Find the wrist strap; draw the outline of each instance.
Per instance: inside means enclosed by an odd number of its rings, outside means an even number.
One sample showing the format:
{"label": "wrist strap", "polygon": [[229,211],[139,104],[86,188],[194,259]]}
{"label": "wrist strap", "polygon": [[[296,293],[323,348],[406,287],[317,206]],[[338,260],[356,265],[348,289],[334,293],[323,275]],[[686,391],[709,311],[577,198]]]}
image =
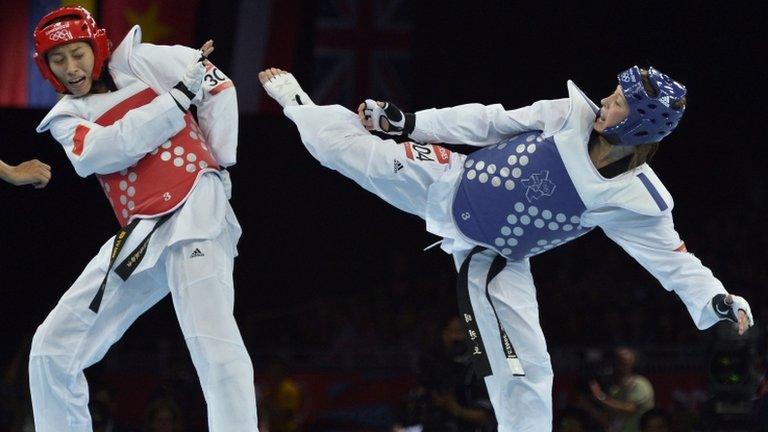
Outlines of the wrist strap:
{"label": "wrist strap", "polygon": [[183,82],[179,81],[174,87],[176,89],[180,91],[191,100],[195,97],[195,94],[190,91],[183,83]]}
{"label": "wrist strap", "polygon": [[404,115],[405,117],[404,126],[402,131],[403,135],[407,137],[408,136],[414,131],[415,127],[415,114],[413,113],[405,113]]}

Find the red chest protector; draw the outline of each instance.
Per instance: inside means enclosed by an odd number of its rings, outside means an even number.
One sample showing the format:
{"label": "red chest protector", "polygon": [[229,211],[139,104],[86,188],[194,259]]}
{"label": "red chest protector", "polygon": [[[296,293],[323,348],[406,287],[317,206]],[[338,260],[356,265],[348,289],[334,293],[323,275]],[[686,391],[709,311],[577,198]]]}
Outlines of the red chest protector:
{"label": "red chest protector", "polygon": [[[131,219],[137,217],[143,218],[159,216],[173,211],[183,204],[202,173],[219,170],[219,166],[207,145],[202,132],[191,114],[186,113],[184,117],[186,125],[181,131],[159,147],[139,160],[136,164],[122,171],[97,177],[105,192],[121,226],[126,226]],[[157,95],[151,88],[147,88],[127,98],[108,110],[94,122],[107,127],[120,119],[130,110],[145,105],[154,99]]]}

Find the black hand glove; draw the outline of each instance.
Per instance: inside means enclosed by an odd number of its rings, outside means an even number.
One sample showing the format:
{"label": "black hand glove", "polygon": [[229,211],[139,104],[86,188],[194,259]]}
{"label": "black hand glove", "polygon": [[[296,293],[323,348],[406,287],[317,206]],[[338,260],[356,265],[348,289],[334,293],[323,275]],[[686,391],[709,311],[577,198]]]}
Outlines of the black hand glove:
{"label": "black hand glove", "polygon": [[738,322],[737,312],[741,310],[747,315],[748,325],[750,328],[754,323],[751,309],[748,303],[744,298],[735,295],[731,295],[731,303],[726,302],[727,296],[724,294],[719,294],[712,298],[712,305],[717,316],[723,319],[726,319],[735,323]]}
{"label": "black hand glove", "polygon": [[[364,112],[365,118],[372,120],[373,129],[391,135],[407,136],[414,131],[415,123],[415,114],[409,113],[405,113],[395,105],[389,102],[384,102],[384,107],[380,107],[377,102],[366,98]],[[383,119],[387,119],[388,125],[384,124]]]}

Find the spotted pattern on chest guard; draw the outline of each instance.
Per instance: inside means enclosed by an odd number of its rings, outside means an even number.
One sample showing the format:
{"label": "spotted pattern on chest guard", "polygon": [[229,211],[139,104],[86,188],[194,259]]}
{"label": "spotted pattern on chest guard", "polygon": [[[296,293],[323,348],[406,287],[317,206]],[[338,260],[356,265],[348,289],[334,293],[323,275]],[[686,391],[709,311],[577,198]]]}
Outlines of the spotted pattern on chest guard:
{"label": "spotted pattern on chest guard", "polygon": [[[97,176],[121,226],[126,226],[133,216],[153,217],[165,214],[175,209],[184,202],[202,173],[219,169],[218,164],[213,156],[202,131],[190,113],[186,113],[184,117],[185,127],[167,141],[143,157],[135,164],[118,172]],[[119,91],[111,94],[115,99],[115,105],[94,121],[101,125],[110,125],[121,118],[131,109],[143,106],[153,100],[157,95],[150,87],[128,97],[121,96]]]}
{"label": "spotted pattern on chest guard", "polygon": [[586,208],[569,177],[553,139],[542,137],[540,130],[518,135],[494,145],[483,148],[469,155],[465,161],[464,170],[453,204],[452,213],[459,230],[473,242],[490,247],[509,259],[518,260],[533,256],[572,240],[591,230],[580,226],[581,216]]}

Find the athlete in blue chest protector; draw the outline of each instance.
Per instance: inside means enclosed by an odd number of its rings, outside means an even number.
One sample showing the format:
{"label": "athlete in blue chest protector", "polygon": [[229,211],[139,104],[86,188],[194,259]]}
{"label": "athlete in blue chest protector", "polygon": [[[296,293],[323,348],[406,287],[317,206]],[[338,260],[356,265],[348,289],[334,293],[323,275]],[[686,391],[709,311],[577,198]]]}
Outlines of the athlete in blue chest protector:
{"label": "athlete in blue chest protector", "polygon": [[[727,292],[720,281],[688,250],[673,227],[672,197],[646,162],[661,141],[676,128],[685,111],[685,87],[653,67],[645,70],[635,66],[619,74],[617,88],[597,106],[571,81],[567,82],[568,98],[539,101],[526,107],[508,111],[500,105],[471,104],[405,114],[392,104],[366,100],[356,114],[339,106],[315,106],[290,73],[272,67],[258,76],[268,93],[284,107],[284,113],[296,124],[307,149],[320,163],[345,175],[398,208],[425,219],[427,231],[443,237],[441,248],[454,256],[459,276],[459,298],[476,369],[485,379],[501,432],[550,431],[552,426],[552,367],[540,323],[529,259],[599,227],[659,280],[664,288],[675,292],[682,300],[697,327],[703,330],[724,319],[737,323],[740,335],[754,324],[747,300]],[[600,170],[625,158],[631,159],[627,168],[617,176],[605,178]],[[451,152],[436,143],[466,144],[481,147],[467,156]],[[371,129],[413,140],[401,144],[369,134]]]}

